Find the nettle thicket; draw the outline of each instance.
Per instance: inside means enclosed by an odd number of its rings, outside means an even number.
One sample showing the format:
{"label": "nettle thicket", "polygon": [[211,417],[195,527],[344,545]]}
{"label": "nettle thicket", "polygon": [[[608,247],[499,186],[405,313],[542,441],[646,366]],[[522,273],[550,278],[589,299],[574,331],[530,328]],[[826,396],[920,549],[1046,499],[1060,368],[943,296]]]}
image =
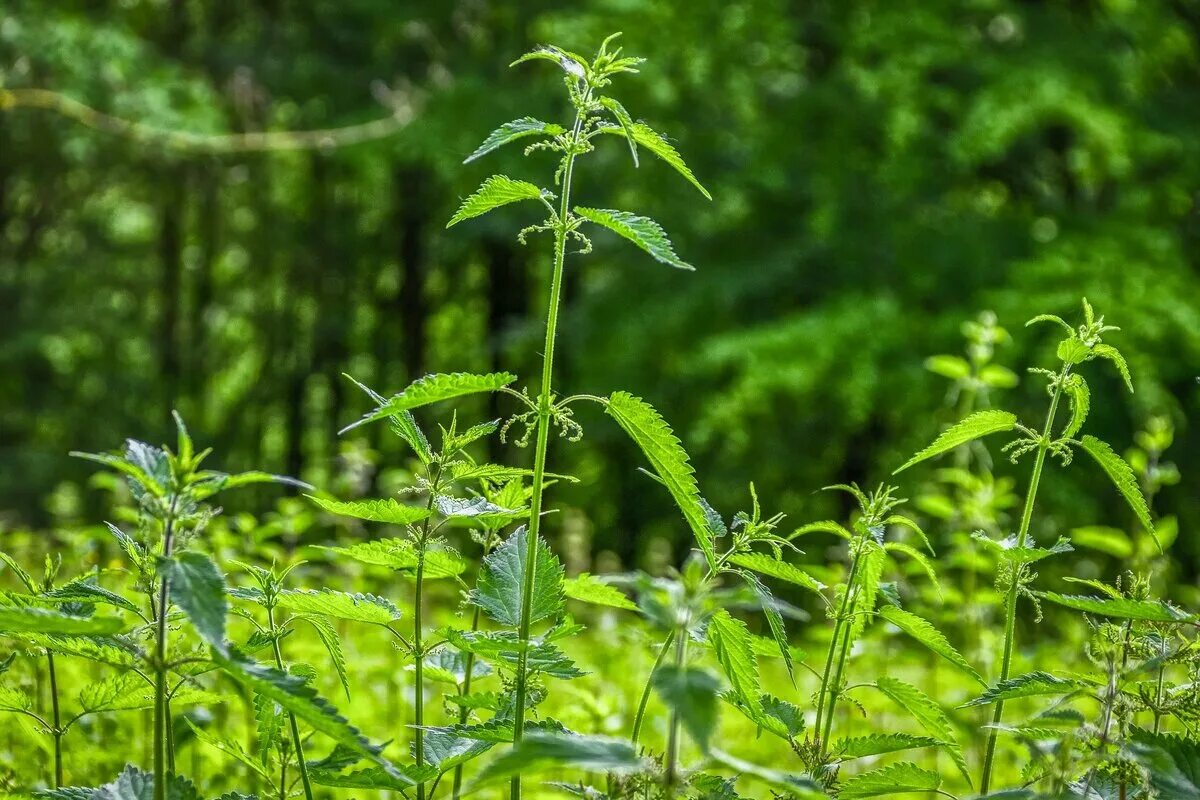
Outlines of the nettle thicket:
{"label": "nettle thicket", "polygon": [[[179,768],[176,739],[182,731],[216,748],[249,778],[224,798],[335,795],[379,789],[422,800],[486,790],[516,799],[532,787],[589,798],[778,796],[851,798],[994,789],[998,739],[1006,736],[1028,747],[1020,779],[996,797],[1196,797],[1198,788],[1195,616],[1151,595],[1157,554],[1143,549],[1115,585],[1074,578],[1078,595],[1039,589],[1035,564],[1073,551],[1068,538],[1039,543],[1033,535],[1038,490],[1056,460],[1066,467],[1082,451],[1109,477],[1149,537],[1156,527],[1145,496],[1155,489],[1108,445],[1083,432],[1092,400],[1082,366],[1107,360],[1133,389],[1125,360],[1105,338],[1111,330],[1086,302],[1078,328],[1052,315],[1036,318],[1063,328],[1057,368],[1033,370],[1048,382],[1049,404],[1043,424],[1027,428],[1014,413],[986,407],[988,391],[1012,386],[1016,376],[992,362],[994,346],[1006,336],[991,317],[970,325],[968,357],[936,356],[929,367],[955,381],[960,419],[900,468],[954,453],[916,506],[945,525],[950,551],[939,557],[896,487],[834,486],[858,505],[852,517],[781,531],[782,515],[765,515],[751,483],[749,510],[726,516],[705,502],[681,442],[652,406],[623,390],[602,396],[556,391],[553,360],[567,257],[587,254],[597,228],[618,234],[666,265],[688,270],[657,222],[632,212],[574,204],[574,178],[598,140],[621,139],[635,165],[649,152],[709,197],[668,139],[632,116],[609,90],[639,66],[608,38],[591,59],[554,47],[541,47],[514,62],[546,61],[560,70],[573,117],[561,125],[526,117],[501,125],[466,161],[473,161],[511,142],[531,140],[524,153],[557,162],[547,186],[495,174],[463,202],[447,227],[521,201],[546,213],[517,236],[545,235],[553,250],[540,382],[516,390],[517,375],[429,374],[389,397],[357,383],[376,407],[345,431],[383,423],[407,445],[418,468],[414,484],[398,498],[344,501],[304,487],[321,510],[365,522],[377,535],[316,550],[320,557],[395,573],[396,597],[294,585],[297,563],[264,566],[256,553],[220,564],[205,540],[216,494],[248,483],[288,480],[257,472],[230,474],[206,469],[181,419],[174,449],[130,440],[119,454],[86,455],[127,478],[138,511],[137,526],[109,527],[125,559],[121,586],[103,587],[97,573],[59,579],[62,558],[50,559],[37,578],[10,556],[2,559],[23,586],[2,596],[0,633],[16,647],[0,670],[47,675],[49,708],[13,681],[0,683],[0,709],[30,718],[52,741],[53,783],[35,794],[61,800],[193,800],[202,792]],[[542,527],[558,475],[548,462],[550,436],[579,439],[578,406],[596,403],[637,445],[694,538],[696,550],[675,573],[568,577]],[[623,738],[573,731],[538,708],[584,672],[568,653],[584,627],[567,612],[568,599],[639,617],[658,642]],[[369,627],[385,632],[406,666],[393,676],[411,705],[411,721],[365,734],[314,689],[320,673],[287,657],[292,636],[314,636],[329,653],[325,665],[349,697],[354,673],[344,640]],[[140,710],[149,715],[147,760],[97,788],[64,787],[72,729],[93,716]],[[1017,673],[1017,614],[1047,602],[1084,615],[1092,631],[1081,662],[1095,667]],[[971,691],[939,698],[937,677],[922,688],[895,675],[860,645],[882,627],[900,635]],[[1033,459],[1017,531],[1005,535],[1000,522],[1013,488],[994,476],[981,437],[1007,432],[1018,435],[1004,451]],[[488,392],[504,394],[517,408],[509,419],[431,429],[418,417],[430,405]],[[784,743],[793,762],[752,763],[730,753],[717,725],[723,712]],[[771,585],[809,593],[828,618],[804,631],[824,652],[813,659],[790,644],[785,622],[805,615],[773,595]],[[243,734],[219,735],[180,715],[182,708],[246,698]],[[476,443],[488,436],[512,437],[533,450],[529,468],[486,463],[472,457]],[[56,667],[63,658],[104,664],[107,674],[68,700],[56,682]],[[863,735],[851,718],[884,707],[909,719],[908,732],[885,727]],[[462,589],[460,614],[429,606],[437,583]],[[797,566],[799,545],[811,541],[835,555],[828,565]],[[654,695],[666,716],[663,741],[651,741],[646,724]],[[977,630],[987,624],[1002,630],[998,659],[990,660]],[[1140,451],[1144,478],[1164,445],[1160,436]],[[1044,700],[1033,716],[1005,714],[1007,703]],[[770,659],[786,678],[767,686],[762,667]],[[889,755],[915,749],[934,754],[920,763]],[[979,768],[972,769],[972,727],[983,745]],[[962,612],[924,616],[913,609],[949,606]],[[452,545],[467,541],[481,556],[477,564]]]}

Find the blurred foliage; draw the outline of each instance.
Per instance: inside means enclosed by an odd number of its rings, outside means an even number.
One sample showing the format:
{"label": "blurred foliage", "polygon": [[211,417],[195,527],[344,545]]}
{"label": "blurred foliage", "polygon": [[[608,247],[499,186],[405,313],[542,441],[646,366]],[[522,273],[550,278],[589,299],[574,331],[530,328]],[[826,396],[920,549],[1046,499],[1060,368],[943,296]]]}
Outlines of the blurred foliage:
{"label": "blurred foliage", "polygon": [[[397,444],[378,431],[334,436],[365,409],[343,372],[390,391],[427,371],[508,369],[534,380],[547,258],[514,242],[497,220],[444,236],[443,224],[487,168],[460,164],[483,132],[525,110],[554,121],[564,113],[529,82],[553,79],[505,69],[512,56],[545,39],[587,51],[612,30],[623,30],[626,50],[649,57],[642,80],[628,84],[628,109],[650,109],[715,197],[703,206],[688,186],[663,194],[664,165],[647,162],[632,176],[620,147],[603,148],[590,175],[612,175],[605,202],[637,210],[653,188],[655,212],[697,274],[625,264],[609,241],[568,276],[560,365],[567,390],[605,393],[619,387],[653,399],[690,446],[707,494],[719,508],[740,506],[751,478],[767,505],[799,521],[846,512],[816,487],[835,482],[875,483],[956,414],[942,382],[921,368],[926,355],[959,351],[959,325],[990,308],[1013,336],[996,361],[1015,370],[1047,360],[1054,336],[1019,325],[1036,312],[1073,313],[1082,294],[1107,311],[1136,379],[1134,396],[1109,377],[1090,424],[1120,448],[1154,416],[1175,422],[1171,460],[1185,480],[1160,480],[1155,510],[1188,531],[1200,522],[1187,477],[1200,469],[1197,433],[1184,422],[1200,405],[1200,280],[1196,194],[1200,171],[1200,6],[1186,0],[810,2],[772,0],[443,2],[162,0],[113,3],[11,0],[0,13],[0,88],[47,88],[126,120],[201,134],[332,128],[392,116],[405,123],[396,135],[349,147],[225,154],[175,150],[154,136],[117,136],[40,109],[8,108],[0,118],[0,509],[12,525],[92,518],[99,500],[75,486],[89,471],[65,452],[112,448],[126,432],[154,441],[167,437],[174,407],[234,466],[284,472],[342,493],[395,485],[376,465],[399,464]],[[677,559],[687,535],[618,432],[587,418],[588,438],[554,456],[584,480],[561,494],[576,509],[547,523],[629,564]],[[1051,482],[1039,501],[1043,526],[1127,526],[1127,515],[1098,472],[1077,470]],[[1037,408],[1041,388],[1025,379],[1005,398],[1010,408]],[[1174,552],[1193,574],[1200,559],[1195,537],[1182,536]],[[500,155],[496,169],[521,178],[529,168],[515,149]],[[236,513],[266,499],[252,494],[230,503]],[[495,418],[511,410],[496,404],[479,411]]]}

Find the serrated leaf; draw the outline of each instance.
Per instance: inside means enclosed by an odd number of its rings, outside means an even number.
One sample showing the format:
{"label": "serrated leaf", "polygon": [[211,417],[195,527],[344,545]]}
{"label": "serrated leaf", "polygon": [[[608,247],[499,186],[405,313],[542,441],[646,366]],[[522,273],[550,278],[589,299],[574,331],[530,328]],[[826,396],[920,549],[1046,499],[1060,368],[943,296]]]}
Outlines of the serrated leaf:
{"label": "serrated leaf", "polygon": [[14,687],[8,686],[0,686],[0,711],[12,711],[21,712],[31,710],[33,706],[32,698],[25,692]]}
{"label": "serrated leaf", "polygon": [[1072,438],[1081,430],[1090,410],[1090,392],[1086,381],[1078,374],[1072,374],[1065,383],[1064,388],[1070,401],[1071,419],[1061,435],[1065,438]]}
{"label": "serrated leaf", "polygon": [[707,637],[722,668],[733,689],[743,700],[752,714],[757,716],[762,714],[760,681],[757,662],[746,625],[733,617],[725,609],[720,609],[708,620]]}
{"label": "serrated leaf", "polygon": [[346,660],[340,639],[335,628],[328,620],[322,617],[310,616],[303,616],[302,620],[312,626],[329,655],[331,662],[342,686],[347,699],[351,700],[351,694],[348,677]]}
{"label": "serrated leaf", "polygon": [[[90,800],[153,800],[155,795],[155,778],[152,773],[143,771],[131,765],[127,765],[117,778],[111,782],[95,788],[66,787],[55,790],[41,790],[33,794],[37,797],[58,800],[79,800],[83,798]],[[200,796],[194,785],[187,779],[177,775],[168,776],[167,786],[164,793],[166,800],[200,800]]]}
{"label": "serrated leaf", "polygon": [[102,636],[64,635],[50,635],[33,632],[15,632],[7,634],[13,638],[31,645],[67,655],[75,656],[118,667],[127,667],[134,664],[139,654],[138,648],[130,642],[121,638]]}
{"label": "serrated leaf", "polygon": [[1048,548],[1026,546],[1022,547],[1017,545],[1018,539],[1014,534],[999,540],[993,540],[982,532],[977,532],[971,535],[973,539],[986,546],[1004,560],[1019,564],[1035,563],[1051,556],[1073,551],[1070,541],[1064,537],[1060,537],[1055,544]]}
{"label": "serrated leaf", "polygon": [[93,577],[89,576],[75,579],[42,595],[44,599],[57,602],[72,602],[102,604],[110,605],[134,612],[138,610],[136,605],[122,596],[106,589],[95,583]]}
{"label": "serrated leaf", "polygon": [[401,611],[390,601],[372,594],[351,593],[328,589],[315,590],[287,589],[278,593],[278,605],[293,612],[315,614],[341,619],[366,623],[384,625],[401,618]]}
{"label": "serrated leaf", "polygon": [[382,754],[382,746],[373,745],[330,704],[308,685],[305,679],[256,662],[236,652],[224,652],[214,647],[213,656],[218,665],[247,688],[271,700],[319,732],[362,755],[394,775],[400,774]]}
{"label": "serrated leaf", "polygon": [[153,707],[155,700],[153,694],[153,687],[138,674],[130,672],[121,672],[85,686],[79,693],[79,705],[84,711],[95,712],[144,709]]}
{"label": "serrated leaf", "polygon": [[940,778],[936,772],[924,769],[911,762],[899,762],[879,769],[852,777],[845,781],[839,789],[838,797],[844,800],[854,800],[891,795],[901,793],[934,791],[940,787]]}
{"label": "serrated leaf", "polygon": [[26,606],[0,605],[0,634],[36,633],[50,635],[82,635],[95,634],[99,635],[116,633],[124,628],[124,622],[118,617],[96,615],[88,617],[76,616],[49,609]]}
{"label": "serrated leaf", "polygon": [[977,697],[963,704],[960,708],[976,707],[1023,697],[1051,695],[1064,695],[1072,693],[1084,685],[1075,680],[1059,678],[1043,671],[1035,671],[1000,682],[989,688]]}
{"label": "serrated leaf", "polygon": [[626,610],[637,610],[638,606],[620,590],[587,573],[583,573],[576,577],[565,579],[563,586],[565,596],[576,601],[597,605]]}
{"label": "serrated leaf", "polygon": [[[447,639],[456,647],[465,652],[471,652],[494,661],[501,661],[515,668],[519,663],[519,653],[523,646],[515,631],[497,631],[493,632],[477,631],[472,632],[449,629],[446,633]],[[540,672],[552,677],[568,680],[587,674],[577,668],[572,660],[553,644],[535,642],[528,645],[527,668],[530,672]]]}
{"label": "serrated leaf", "polygon": [[825,585],[794,565],[777,559],[765,553],[752,552],[733,555],[729,559],[730,563],[743,567],[761,575],[784,581],[801,587],[820,595],[826,587]]}
{"label": "serrated leaf", "polygon": [[420,783],[426,783],[437,777],[439,770],[432,766],[420,766],[413,765],[395,765],[399,775],[392,774],[380,768],[371,768],[345,773],[323,768],[309,770],[310,778],[313,783],[324,786],[340,788],[371,789],[403,792]]}
{"label": "serrated leaf", "polygon": [[679,440],[660,414],[645,401],[626,392],[615,392],[609,397],[605,407],[606,411],[643,451],[658,477],[675,500],[710,566],[716,565],[713,535],[705,504],[702,500],[688,456]]}
{"label": "serrated leaf", "polygon": [[1104,358],[1111,361],[1116,367],[1128,389],[1132,393],[1134,389],[1128,366],[1124,358],[1116,348],[1106,344],[1101,343],[1095,345],[1092,350],[1093,357],[1097,357]]}
{"label": "serrated leaf", "polygon": [[664,664],[651,675],[651,683],[666,705],[677,713],[680,721],[691,737],[702,750],[706,751],[717,721],[717,695],[720,690],[720,684],[717,678],[704,668]]}
{"label": "serrated leaf", "polygon": [[[521,621],[523,590],[527,566],[528,531],[522,526],[485,558],[476,588],[468,594],[469,602],[479,607],[494,621],[515,628]],[[537,542],[532,602],[529,615],[530,623],[557,616],[563,608],[563,567],[540,536]]]}
{"label": "serrated leaf", "polygon": [[607,737],[533,731],[527,734],[509,750],[486,765],[468,788],[468,792],[479,786],[517,775],[529,775],[569,765],[573,770],[618,773],[638,770],[643,764],[634,747],[626,740]]}
{"label": "serrated leaf", "polygon": [[610,111],[624,132],[635,168],[639,165],[636,137],[633,130],[634,122],[629,114],[620,102],[611,97],[603,96],[598,99],[602,106]]}
{"label": "serrated leaf", "polygon": [[399,525],[408,525],[430,517],[430,511],[422,507],[404,505],[391,498],[375,500],[347,501],[338,501],[309,495],[305,496],[326,511],[333,514],[368,521]]}
{"label": "serrated leaf", "polygon": [[805,524],[801,526],[794,531],[787,537],[789,541],[804,535],[815,532],[825,532],[832,533],[840,538],[848,540],[853,538],[852,534],[842,525],[832,520],[822,520]]}
{"label": "serrated leaf", "polygon": [[234,759],[250,769],[263,780],[270,781],[274,778],[261,762],[248,753],[233,739],[221,737],[211,734],[194,723],[191,719],[184,717],[185,722],[199,741]]}
{"label": "serrated leaf", "polygon": [[630,241],[660,262],[683,270],[694,270],[693,266],[681,260],[677,255],[663,228],[656,222],[649,218],[618,210],[577,207],[573,210],[579,216],[614,232]]}
{"label": "serrated leaf", "polygon": [[[634,141],[670,165],[698,190],[708,201],[712,199],[710,193],[702,186],[673,145],[664,137],[656,131],[643,123],[635,122],[630,126],[630,132]],[[603,126],[599,129],[605,133],[627,136],[625,129],[619,126]]]}
{"label": "serrated leaf", "polygon": [[1081,447],[1092,456],[1107,475],[1133,511],[1145,529],[1157,540],[1153,520],[1137,479],[1131,467],[1104,442],[1090,435],[1085,435],[1080,441]]}
{"label": "serrated leaf", "polygon": [[485,526],[502,527],[514,521],[528,518],[530,512],[527,507],[508,509],[491,502],[484,497],[458,498],[439,494],[434,500],[436,509],[443,517],[466,520]]}
{"label": "serrated leaf", "polygon": [[970,786],[971,780],[964,755],[961,748],[957,743],[952,724],[939,704],[923,692],[914,686],[889,676],[880,676],[874,683],[875,688],[902,708],[917,721],[930,736],[942,743],[943,748],[951,757],[959,771]]}
{"label": "serrated leaf", "polygon": [[[453,462],[449,467],[449,473],[451,478],[458,481],[480,480],[495,483],[505,483],[513,480],[532,477],[533,471],[529,469],[493,464],[475,464],[463,462]],[[578,483],[579,479],[573,476],[554,473],[544,473],[544,478],[556,480],[565,480],[572,483]]]}
{"label": "serrated leaf", "polygon": [[415,381],[400,393],[395,395],[358,421],[342,429],[338,434],[343,434],[364,424],[395,416],[419,407],[471,394],[496,391],[515,381],[516,377],[513,373],[500,372],[480,375],[468,373],[440,373],[427,375]]}
{"label": "serrated leaf", "polygon": [[[468,219],[480,216],[499,207],[524,200],[539,200],[543,195],[543,190],[534,184],[509,178],[503,175],[494,175],[487,179],[476,192],[466,198],[447,224],[446,228]],[[546,197],[554,197],[548,191]]]}
{"label": "serrated leaf", "polygon": [[0,562],[3,562],[18,578],[23,585],[32,593],[36,593],[39,588],[27,571],[11,556],[4,552],[0,551]]}
{"label": "serrated leaf", "polygon": [[1104,598],[1074,595],[1065,595],[1053,592],[1036,592],[1037,596],[1062,606],[1084,612],[1113,618],[1170,623],[1195,621],[1196,617],[1161,601],[1153,600],[1138,600],[1122,597],[1115,598],[1109,597]]}
{"label": "serrated leaf", "polygon": [[933,585],[940,598],[942,590],[933,565],[929,558],[923,553],[908,545],[900,542],[885,542],[883,546],[885,550],[891,553],[900,553],[908,557],[918,565]]}
{"label": "serrated leaf", "polygon": [[893,606],[885,606],[878,611],[879,615],[925,646],[933,652],[945,659],[981,684],[987,685],[981,676],[931,623],[912,613]]}
{"label": "serrated leaf", "polygon": [[904,528],[914,533],[931,555],[937,556],[928,537],[920,526],[913,520],[905,515],[897,514],[893,514],[886,518],[883,523],[886,526],[895,526]]}
{"label": "serrated leaf", "polygon": [[943,432],[927,447],[916,454],[892,473],[896,474],[920,462],[952,450],[971,441],[993,433],[1013,430],[1017,421],[1016,416],[1008,412],[996,410],[985,410],[974,413],[955,424]]}
{"label": "serrated leaf", "polygon": [[1194,800],[1200,796],[1200,742],[1180,735],[1163,733],[1156,734],[1142,729],[1134,728],[1131,749],[1135,759],[1147,772],[1150,784],[1159,800]]}
{"label": "serrated leaf", "polygon": [[170,600],[181,608],[203,639],[214,647],[223,648],[225,644],[226,619],[228,611],[228,604],[224,577],[211,559],[202,553],[187,551],[168,559],[159,559],[160,576],[167,582],[170,593]]}
{"label": "serrated leaf", "polygon": [[[419,554],[413,543],[407,539],[392,538],[359,543],[348,547],[337,547],[321,546],[323,550],[345,556],[365,564],[385,567],[408,574],[414,573],[418,565]],[[467,562],[459,553],[447,547],[437,548],[430,546],[425,550],[424,579],[435,579],[456,577],[467,569]]]}
{"label": "serrated leaf", "polygon": [[546,60],[555,63],[571,76],[581,79],[586,76],[586,60],[575,54],[552,45],[540,45],[533,50],[524,54],[509,65],[511,67],[533,60]]}
{"label": "serrated leaf", "polygon": [[559,136],[567,131],[557,124],[543,122],[531,117],[524,117],[503,124],[491,133],[476,150],[463,161],[465,165],[507,144],[522,138],[539,135],[550,136]]}
{"label": "serrated leaf", "polygon": [[830,753],[837,759],[842,761],[918,748],[939,746],[941,742],[930,737],[901,733],[875,734],[838,740],[830,744]]}
{"label": "serrated leaf", "polygon": [[738,571],[758,600],[768,623],[768,627],[784,662],[789,677],[794,685],[795,681],[794,667],[783,619],[773,596],[763,583],[752,573],[747,571]]}

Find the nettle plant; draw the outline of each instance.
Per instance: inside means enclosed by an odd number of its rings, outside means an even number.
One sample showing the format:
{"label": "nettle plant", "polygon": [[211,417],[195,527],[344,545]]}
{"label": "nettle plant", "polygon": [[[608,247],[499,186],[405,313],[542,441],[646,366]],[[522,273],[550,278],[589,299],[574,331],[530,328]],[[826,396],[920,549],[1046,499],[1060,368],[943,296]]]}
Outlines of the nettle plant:
{"label": "nettle plant", "polygon": [[[922,461],[953,450],[976,439],[994,433],[1017,430],[1021,436],[1004,447],[1014,464],[1023,455],[1033,454],[1034,461],[1018,530],[1011,536],[998,540],[978,534],[977,541],[994,551],[999,560],[997,586],[1004,596],[1004,639],[998,682],[984,702],[994,705],[980,780],[980,790],[986,794],[990,787],[996,747],[1006,699],[1023,696],[1024,678],[1011,678],[1018,601],[1024,596],[1037,604],[1039,596],[1060,602],[1058,595],[1035,593],[1030,586],[1037,576],[1031,566],[1043,559],[1073,550],[1068,539],[1061,537],[1047,548],[1033,542],[1030,532],[1037,493],[1049,455],[1058,458],[1064,467],[1070,464],[1077,449],[1088,453],[1112,481],[1143,526],[1153,535],[1154,527],[1149,509],[1132,468],[1106,443],[1088,434],[1079,437],[1092,404],[1088,383],[1074,368],[1097,359],[1111,361],[1130,391],[1134,391],[1126,361],[1117,349],[1104,341],[1105,334],[1119,329],[1106,323],[1084,299],[1084,322],[1076,328],[1055,315],[1039,315],[1026,324],[1051,323],[1060,326],[1066,334],[1057,347],[1058,370],[1034,368],[1029,371],[1046,378],[1050,400],[1045,420],[1039,431],[1021,424],[1015,414],[1000,410],[983,410],[970,415],[942,433],[931,445],[915,455],[896,472]],[[1057,414],[1066,401],[1071,415],[1063,427],[1056,428]]]}

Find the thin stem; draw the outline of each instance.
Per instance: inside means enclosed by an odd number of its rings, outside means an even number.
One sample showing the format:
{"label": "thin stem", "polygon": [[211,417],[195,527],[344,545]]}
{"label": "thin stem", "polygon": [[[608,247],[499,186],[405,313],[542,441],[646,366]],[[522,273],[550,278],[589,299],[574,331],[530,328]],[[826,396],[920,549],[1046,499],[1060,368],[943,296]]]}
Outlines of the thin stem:
{"label": "thin stem", "polygon": [[[293,746],[306,800],[313,800],[313,795],[301,737],[295,715],[289,711],[288,715]],[[284,664],[276,626],[273,607],[267,607],[268,619],[276,665],[280,671],[284,671]],[[286,793],[285,787],[286,763],[286,758],[281,769],[281,796]]]}
{"label": "thin stem", "polygon": [[[464,678],[459,697],[464,697],[470,693],[475,657],[474,652],[467,652],[464,661]],[[452,786],[452,800],[459,800],[461,789],[464,765],[460,763],[455,767]],[[480,608],[475,605],[472,616],[471,632],[478,631],[480,619]],[[465,703],[460,710],[458,723],[464,726],[468,721],[470,712]]]}
{"label": "thin stem", "polygon": [[[166,732],[169,709],[167,698],[167,669],[169,582],[164,575],[160,580],[159,595],[156,610],[156,632],[154,665],[155,693],[153,740],[154,800],[166,800],[166,785],[168,773]],[[176,493],[172,499],[164,525],[162,556],[170,559],[174,542],[174,520],[178,498]]]}
{"label": "thin stem", "polygon": [[[551,424],[552,386],[555,340],[568,234],[567,225],[577,144],[585,121],[590,93],[589,87],[578,106],[569,149],[564,158],[560,207],[555,234],[555,250],[547,313],[542,378],[537,404],[537,431],[526,555],[518,635],[522,646],[518,660],[516,675],[514,721],[514,742],[519,742],[523,737],[526,708],[527,646],[530,636],[530,618],[534,587],[534,579],[542,509],[549,429]],[[511,779],[510,800],[521,800],[521,778],[519,774]]]}
{"label": "thin stem", "polygon": [[1160,631],[1160,662],[1157,669],[1157,673],[1155,697],[1155,701],[1153,713],[1154,719],[1153,731],[1156,736],[1160,731],[1161,723],[1161,706],[1164,687],[1166,647],[1166,640]]}
{"label": "thin stem", "polygon": [[64,732],[61,721],[59,698],[55,660],[52,652],[47,651],[47,657],[53,726],[51,730],[54,742],[54,789],[61,788],[64,781],[63,772],[62,738]]}
{"label": "thin stem", "polygon": [[[1017,539],[1017,547],[1025,547],[1028,536],[1034,505],[1053,431],[1053,426],[1061,394],[1062,386],[1070,369],[1070,364],[1064,364],[1055,383],[1044,427],[1038,445]],[[1013,565],[1011,583],[1006,596],[1005,615],[1005,635],[1000,677],[1000,681],[1009,680],[1015,636],[1016,608],[1024,571],[1024,565]],[[980,784],[980,794],[986,794],[989,789],[999,726],[1002,720],[1004,701],[1000,699],[995,705],[991,726],[988,736]]]}
{"label": "thin stem", "polygon": [[651,693],[653,677],[661,665],[670,649],[676,635],[676,631],[670,631],[662,645],[647,680],[641,696],[635,717],[630,741],[632,745],[637,746],[645,713]]}
{"label": "thin stem", "polygon": [[[666,778],[669,791],[678,784],[678,768],[680,741],[679,731],[680,727],[680,717],[679,710],[676,705],[671,711],[668,739],[666,770]],[[675,665],[678,670],[683,668],[686,658],[688,637],[686,632],[689,625],[685,624],[676,636],[675,643]]]}
{"label": "thin stem", "polygon": [[[819,735],[822,730],[821,722],[824,716],[827,693],[829,694],[829,707],[828,714],[831,718],[834,704],[829,679],[833,669],[833,661],[841,631],[847,616],[849,601],[857,576],[860,560],[860,551],[855,551],[852,556],[850,568],[847,579],[846,590],[844,594],[835,619],[834,628],[822,676],[818,699],[818,707],[816,717],[814,721],[814,729]],[[821,750],[825,750],[825,744],[822,739]]]}
{"label": "thin stem", "polygon": [[[440,486],[442,469],[440,465],[431,471],[426,509],[429,515],[423,523],[417,549],[417,567],[415,575],[415,589],[413,623],[413,649],[415,666],[414,677],[414,754],[416,765],[421,766],[425,765],[424,744],[424,662],[425,652],[422,639],[423,617],[423,586],[426,548],[431,531],[431,516]],[[425,800],[426,788],[423,782],[417,784],[417,800]]]}

